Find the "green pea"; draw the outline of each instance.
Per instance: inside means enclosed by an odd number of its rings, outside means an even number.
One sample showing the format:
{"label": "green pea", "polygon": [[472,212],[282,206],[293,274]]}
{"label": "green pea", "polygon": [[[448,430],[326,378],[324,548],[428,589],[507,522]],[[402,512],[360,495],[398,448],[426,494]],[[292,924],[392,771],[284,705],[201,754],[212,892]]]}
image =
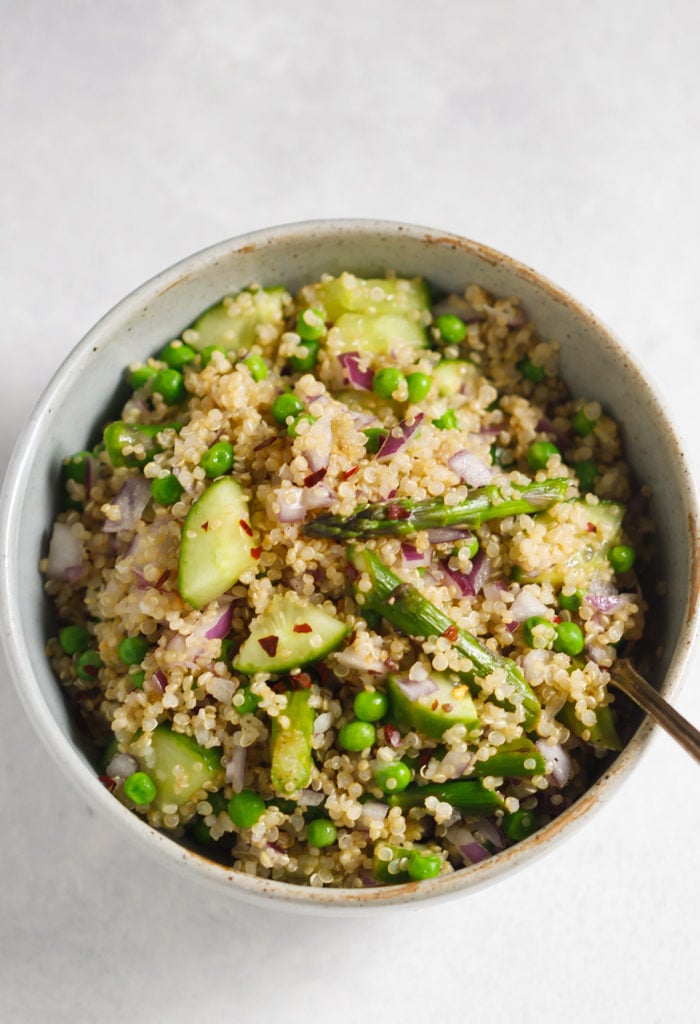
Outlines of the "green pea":
{"label": "green pea", "polygon": [[302,413],[293,420],[287,427],[287,433],[290,438],[294,439],[299,435],[299,431],[298,427],[301,422],[307,422],[311,423],[315,422],[317,418],[309,413]]}
{"label": "green pea", "polygon": [[545,379],[545,368],[542,366],[533,362],[528,356],[516,365],[524,377],[534,383],[538,383]]}
{"label": "green pea", "polygon": [[335,843],[337,839],[337,828],[330,819],[323,817],[319,817],[308,823],[307,828],[307,841],[309,845],[318,848],[324,848]]}
{"label": "green pea", "polygon": [[531,444],[527,452],[527,460],[531,470],[535,471],[546,468],[549,460],[553,456],[560,455],[560,451],[553,443],[545,441],[541,441]]}
{"label": "green pea", "polygon": [[203,348],[200,352],[201,365],[203,369],[209,364],[213,356],[214,352],[220,352],[226,357],[228,351],[221,346],[215,345],[210,345]]}
{"label": "green pea", "polygon": [[598,469],[595,463],[589,460],[584,460],[574,465],[574,471],[579,483],[580,490],[587,493],[593,489],[598,472]]}
{"label": "green pea", "polygon": [[266,379],[268,372],[267,366],[262,356],[256,353],[250,353],[243,362],[248,369],[254,381],[258,382]]}
{"label": "green pea", "polygon": [[284,425],[289,417],[294,418],[304,411],[304,407],[302,402],[297,396],[290,392],[286,392],[278,396],[274,401],[272,405],[272,417],[279,423]]}
{"label": "green pea", "polygon": [[233,467],[234,461],[234,450],[232,445],[228,442],[224,441],[220,441],[211,446],[201,457],[199,464],[204,470],[207,477],[213,479],[230,472]]}
{"label": "green pea", "polygon": [[292,370],[299,373],[308,372],[314,369],[316,365],[320,348],[320,342],[316,340],[311,339],[305,341],[302,345],[298,346],[296,355],[290,357],[289,363]]}
{"label": "green pea", "polygon": [[145,679],[145,673],[142,669],[138,671],[129,674],[129,679],[134,689],[142,689]]}
{"label": "green pea", "polygon": [[413,372],[406,377],[408,388],[408,397],[410,402],[417,403],[423,400],[429,394],[432,384],[432,378],[426,374],[419,372]]}
{"label": "green pea", "polygon": [[316,309],[309,308],[299,313],[297,317],[296,326],[296,331],[304,341],[316,341],[322,337],[325,333],[326,329],[325,321],[322,312]]}
{"label": "green pea", "polygon": [[367,436],[366,448],[367,454],[376,454],[380,449],[388,432],[383,428],[367,428],[362,431]]}
{"label": "green pea", "polygon": [[451,344],[457,344],[463,341],[467,333],[467,326],[461,318],[453,314],[443,314],[436,319],[435,326],[442,340]]}
{"label": "green pea", "polygon": [[580,608],[582,602],[583,596],[580,590],[575,590],[573,594],[569,595],[566,595],[561,591],[558,599],[559,601],[560,608],[573,614],[577,613]]}
{"label": "green pea", "polygon": [[118,645],[117,652],[120,659],[125,665],[136,665],[141,664],[150,646],[149,642],[145,636],[138,635],[136,636],[123,638]]}
{"label": "green pea", "polygon": [[87,470],[90,453],[86,451],[80,451],[65,459],[63,465],[64,478],[72,480],[78,483],[85,484],[87,479]]}
{"label": "green pea", "polygon": [[59,643],[64,653],[68,655],[72,655],[84,652],[89,648],[92,641],[92,637],[89,631],[86,627],[78,625],[70,625],[61,629],[58,635]]}
{"label": "green pea", "polygon": [[146,385],[157,373],[156,369],[148,365],[143,365],[134,368],[129,375],[129,384],[133,390],[137,390]]}
{"label": "green pea", "polygon": [[590,419],[585,413],[583,409],[579,409],[574,415],[572,419],[572,426],[575,433],[580,436],[587,436],[595,429],[596,421]]}
{"label": "green pea", "polygon": [[507,838],[514,842],[520,841],[537,831],[538,825],[534,812],[530,810],[520,809],[519,810],[505,815],[502,822],[501,828]]}
{"label": "green pea", "polygon": [[467,549],[469,560],[473,560],[479,549],[479,539],[473,535],[470,537],[466,538],[455,546],[452,553],[456,556],[461,551]]}
{"label": "green pea", "polygon": [[636,558],[634,549],[628,545],[615,545],[610,551],[608,555],[608,559],[613,569],[616,574],[622,574],[628,571],[634,566]]}
{"label": "green pea", "polygon": [[379,721],[387,713],[388,707],[388,698],[382,691],[362,691],[355,696],[353,706],[354,712],[358,720],[369,722]]}
{"label": "green pea", "polygon": [[175,340],[168,343],[160,352],[158,358],[172,369],[179,370],[195,360],[197,354],[195,350],[190,346],[178,340]]}
{"label": "green pea", "polygon": [[375,728],[371,723],[359,720],[355,720],[348,723],[342,727],[338,735],[338,742],[341,748],[351,752],[360,752],[372,746],[376,739],[376,732]]}
{"label": "green pea", "polygon": [[151,494],[154,500],[160,505],[167,506],[174,504],[179,498],[183,492],[183,488],[176,476],[172,472],[163,477],[153,478],[150,483]]}
{"label": "green pea", "polygon": [[177,369],[166,368],[157,371],[153,378],[153,382],[152,389],[154,393],[160,394],[164,402],[169,405],[177,405],[184,401],[186,394],[186,390],[183,375]]}
{"label": "green pea", "polygon": [[381,621],[381,614],[373,609],[368,607],[363,607],[362,611],[362,615],[369,629],[373,630],[377,630]]}
{"label": "green pea", "polygon": [[440,856],[433,854],[423,854],[416,851],[412,851],[408,858],[407,869],[410,878],[415,881],[419,881],[434,878],[439,876],[442,862]]}
{"label": "green pea", "polygon": [[97,651],[91,650],[87,650],[79,653],[75,660],[75,668],[77,676],[86,681],[90,681],[94,682],[97,678],[99,669],[103,666],[103,662]]}
{"label": "green pea", "polygon": [[556,638],[553,645],[554,650],[571,656],[575,656],[581,653],[584,647],[584,637],[581,629],[575,622],[561,622],[556,625]]}
{"label": "green pea", "polygon": [[[550,647],[556,636],[554,624],[544,617],[538,616],[534,616],[527,619],[525,623],[523,632],[526,643],[533,648],[536,646],[535,642],[534,631],[535,627],[544,625],[548,627],[544,637],[545,642],[544,647]],[[540,635],[537,646],[542,645],[542,638]]]}
{"label": "green pea", "polygon": [[131,775],[124,781],[123,788],[124,794],[135,804],[139,806],[144,806],[149,804],[155,799],[157,792],[156,784],[150,776],[143,772],[137,771]]}
{"label": "green pea", "polygon": [[398,793],[404,790],[408,786],[411,781],[412,776],[411,769],[403,761],[396,761],[378,766],[374,771],[374,778],[377,784],[384,793]]}
{"label": "green pea", "polygon": [[210,845],[214,842],[209,828],[205,823],[204,819],[198,816],[191,823],[188,828],[189,833],[193,840],[199,844],[205,846]]}
{"label": "green pea", "polygon": [[253,791],[244,789],[229,799],[227,809],[231,821],[239,828],[246,829],[252,828],[265,811],[265,804],[261,797]]}
{"label": "green pea", "polygon": [[441,417],[432,420],[433,425],[442,430],[451,429],[458,429],[458,423],[455,411],[452,409],[447,409]]}
{"label": "green pea", "polygon": [[233,706],[240,715],[251,713],[255,711],[261,702],[261,697],[251,691],[250,686],[243,686],[236,692],[243,695],[243,700],[241,703],[235,702]]}
{"label": "green pea", "polygon": [[374,393],[386,399],[390,399],[405,380],[403,373],[397,367],[384,367],[376,372],[373,379],[372,389]]}

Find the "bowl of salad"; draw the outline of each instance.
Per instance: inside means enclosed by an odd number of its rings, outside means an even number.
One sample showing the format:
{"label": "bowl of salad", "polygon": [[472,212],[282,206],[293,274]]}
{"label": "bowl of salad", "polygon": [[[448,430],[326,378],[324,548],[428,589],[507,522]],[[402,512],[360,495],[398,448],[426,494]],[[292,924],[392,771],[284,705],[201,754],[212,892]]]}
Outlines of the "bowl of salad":
{"label": "bowl of salad", "polygon": [[274,228],[218,244],[173,266],[123,300],[83,339],[55,375],[20,440],[4,487],[2,632],[18,689],[34,726],[71,781],[115,824],[170,866],[242,897],[300,909],[347,911],[452,896],[496,880],[567,835],[626,777],[651,729],[610,683],[615,662],[627,657],[668,697],[677,682],[697,626],[697,506],[682,452],[663,406],[622,347],[590,312],[527,267],[472,241],[414,226],[372,221],[327,221]]}

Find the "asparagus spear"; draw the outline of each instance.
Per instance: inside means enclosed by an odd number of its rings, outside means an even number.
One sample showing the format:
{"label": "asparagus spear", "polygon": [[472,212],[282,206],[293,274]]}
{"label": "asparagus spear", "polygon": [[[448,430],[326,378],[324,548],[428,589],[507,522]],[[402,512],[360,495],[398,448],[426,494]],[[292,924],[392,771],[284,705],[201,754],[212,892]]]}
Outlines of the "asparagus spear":
{"label": "asparagus spear", "polygon": [[271,778],[274,789],[282,796],[288,796],[306,787],[310,780],[312,765],[311,741],[315,716],[314,710],[309,706],[309,692],[304,689],[287,693],[287,705],[282,715],[289,719],[289,726],[283,729],[277,717],[272,720],[271,733]]}
{"label": "asparagus spear", "polygon": [[468,632],[458,627],[450,618],[427,599],[414,586],[403,583],[373,551],[350,548],[348,557],[355,570],[368,573],[373,587],[365,596],[364,605],[384,617],[393,625],[408,635],[421,637],[446,636],[460,652],[473,663],[475,676],[485,677],[498,668],[504,669],[507,680],[521,700],[525,716],[523,724],[525,731],[530,731],[537,723],[541,710],[539,702],[514,662],[510,659],[496,653]]}
{"label": "asparagus spear", "polygon": [[418,531],[453,526],[476,527],[487,521],[513,515],[537,513],[564,499],[571,481],[565,477],[516,487],[519,496],[503,499],[499,485],[489,485],[473,491],[465,500],[455,505],[447,505],[442,498],[415,501],[400,499],[361,506],[350,516],[322,515],[303,526],[306,536],[336,539],[364,538],[378,536],[404,536]]}
{"label": "asparagus spear", "polygon": [[537,775],[544,775],[546,770],[546,762],[542,754],[531,740],[524,737],[505,743],[498,748],[496,753],[484,761],[476,761],[474,765],[474,773],[479,776],[497,776],[507,778],[525,778]]}
{"label": "asparagus spear", "polygon": [[504,807],[503,799],[496,791],[485,788],[479,780],[441,782],[422,785],[412,784],[400,793],[393,793],[385,798],[389,806],[398,806],[405,809],[422,805],[427,797],[435,796],[441,801],[447,802],[465,813],[477,815],[490,814]]}

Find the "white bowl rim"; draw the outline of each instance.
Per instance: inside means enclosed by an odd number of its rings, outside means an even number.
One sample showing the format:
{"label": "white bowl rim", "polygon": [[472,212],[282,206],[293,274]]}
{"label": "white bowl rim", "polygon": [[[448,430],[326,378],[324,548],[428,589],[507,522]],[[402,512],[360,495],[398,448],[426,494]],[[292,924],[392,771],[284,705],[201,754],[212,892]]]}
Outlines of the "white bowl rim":
{"label": "white bowl rim", "polygon": [[76,789],[113,824],[123,827],[149,853],[189,877],[211,883],[246,901],[283,909],[344,913],[433,902],[484,887],[557,843],[587,816],[588,812],[619,786],[648,743],[653,726],[646,718],[613,763],[573,806],[539,832],[487,861],[433,880],[366,889],[316,888],[251,876],[231,870],[190,850],[156,830],[112,797],[58,726],[33,677],[30,652],[25,644],[11,580],[16,579],[14,538],[18,534],[23,462],[41,432],[46,410],[68,385],[72,368],[112,330],[112,323],[136,313],[146,301],[172,288],[196,270],[213,265],[231,252],[272,245],[285,236],[312,236],[321,233],[403,237],[465,249],[492,263],[505,263],[520,276],[526,277],[593,325],[615,351],[624,356],[649,393],[668,432],[674,438],[684,495],[691,513],[689,527],[694,560],[690,604],[662,689],[666,698],[679,687],[698,626],[698,563],[700,559],[698,496],[678,434],[664,402],[620,340],[585,307],[549,279],[514,258],[482,244],[449,232],[391,220],[342,218],[293,222],[235,236],[193,253],[147,280],[115,304],[83,337],[54,372],[19,437],[9,463],[0,504],[0,600],[3,643],[15,686],[33,727]]}

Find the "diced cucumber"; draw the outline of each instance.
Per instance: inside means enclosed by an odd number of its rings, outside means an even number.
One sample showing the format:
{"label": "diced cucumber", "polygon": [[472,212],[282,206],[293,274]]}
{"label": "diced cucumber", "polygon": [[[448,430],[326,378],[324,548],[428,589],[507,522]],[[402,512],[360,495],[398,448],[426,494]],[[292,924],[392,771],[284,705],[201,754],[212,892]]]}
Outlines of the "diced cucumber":
{"label": "diced cucumber", "polygon": [[345,313],[340,316],[335,325],[341,343],[340,347],[343,352],[355,351],[363,353],[388,354],[396,343],[404,343],[418,349],[426,346],[427,338],[425,330],[417,323],[397,314],[370,315],[351,313]]}
{"label": "diced cucumber", "polygon": [[438,394],[443,397],[449,397],[461,392],[466,382],[475,380],[478,373],[477,367],[469,361],[457,359],[451,360],[446,359],[439,362],[433,369],[433,378],[438,390]]}
{"label": "diced cucumber", "polygon": [[303,301],[314,307],[322,307],[330,321],[335,321],[344,313],[367,313],[373,315],[388,313],[406,315],[421,313],[430,309],[430,295],[426,283],[421,279],[363,279],[346,272],[339,277],[315,284],[304,291]]}
{"label": "diced cucumber", "polygon": [[345,405],[353,412],[364,412],[375,416],[384,423],[390,415],[398,418],[398,414],[401,407],[399,403],[382,397],[373,392],[348,389],[338,392],[334,397]]}
{"label": "diced cucumber", "polygon": [[182,598],[195,608],[200,608],[221,595],[233,585],[245,571],[258,565],[253,552],[260,542],[250,526],[247,495],[232,477],[222,477],[207,488],[192,506],[183,524],[179,560],[178,588]]}
{"label": "diced cucumber", "polygon": [[304,603],[293,593],[275,595],[264,612],[253,620],[248,637],[241,647],[234,663],[234,669],[245,674],[251,674],[262,671],[270,673],[283,672],[323,658],[340,645],[349,631],[350,627],[318,606]]}
{"label": "diced cucumber", "polygon": [[224,771],[222,767],[220,748],[203,748],[191,737],[175,732],[167,725],[160,725],[154,731],[151,739],[154,764],[147,769],[156,784],[157,794],[152,806],[157,809],[173,804],[178,807],[189,801],[197,792],[203,789],[210,791],[220,788],[224,783]]}
{"label": "diced cucumber", "polygon": [[187,333],[187,342],[198,351],[213,345],[219,346],[228,351],[235,351],[249,347],[258,340],[257,327],[263,324],[272,324],[281,328],[284,321],[284,307],[288,294],[282,286],[268,289],[245,290],[234,296],[229,296],[205,311]]}
{"label": "diced cucumber", "polygon": [[615,714],[611,706],[600,707],[595,710],[596,720],[594,726],[585,726],[576,715],[574,703],[567,702],[557,716],[558,720],[568,729],[576,735],[595,745],[614,751],[622,749],[622,742],[617,731],[615,723]]}
{"label": "diced cucumber", "polygon": [[468,730],[480,725],[472,698],[467,689],[466,685],[445,674],[431,673],[430,678],[437,686],[437,690],[413,699],[407,696],[400,687],[400,677],[389,675],[387,683],[392,713],[397,722],[433,738],[440,740],[446,730],[456,724],[464,724]]}
{"label": "diced cucumber", "polygon": [[[571,503],[585,508],[587,526],[577,533],[574,553],[564,561],[553,563],[548,569],[536,576],[527,578],[528,582],[548,582],[555,586],[561,586],[570,570],[582,570],[588,579],[592,579],[595,574],[607,568],[607,553],[616,542],[619,536],[625,512],[625,505],[610,501],[601,501],[597,504],[589,504],[581,499],[576,499]],[[538,522],[551,526],[555,520],[549,512],[545,512],[538,516]]]}
{"label": "diced cucumber", "polygon": [[279,716],[272,719],[271,732],[271,779],[273,787],[280,795],[288,796],[308,786],[313,765],[311,742],[315,717],[315,712],[309,705],[309,692],[304,689],[287,693],[287,707],[281,714],[290,721],[285,729],[280,724]]}

